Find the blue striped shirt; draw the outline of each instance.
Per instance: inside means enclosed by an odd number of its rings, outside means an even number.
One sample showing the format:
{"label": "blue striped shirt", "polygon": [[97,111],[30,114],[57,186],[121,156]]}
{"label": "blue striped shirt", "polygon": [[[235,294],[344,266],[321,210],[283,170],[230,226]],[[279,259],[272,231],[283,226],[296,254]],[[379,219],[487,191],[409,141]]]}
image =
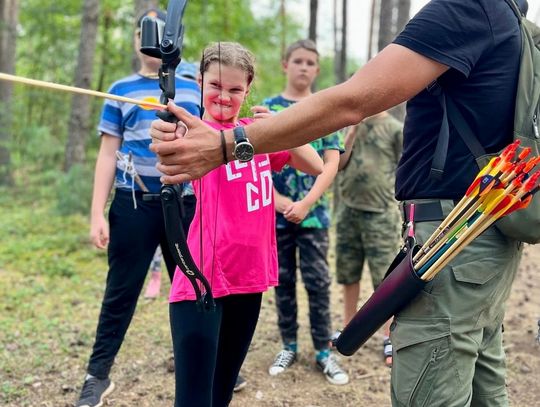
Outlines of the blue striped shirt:
{"label": "blue striped shirt", "polygon": [[[156,111],[144,108],[140,106],[112,100],[107,100],[104,104],[101,118],[98,128],[99,133],[118,137],[122,139],[120,150],[123,154],[131,154],[133,158],[133,164],[138,174],[151,193],[158,193],[161,186],[160,178],[162,174],[156,169],[157,157],[148,147],[151,142],[149,130],[152,121],[156,119]],[[159,99],[162,92],[159,86],[159,80],[145,77],[138,74],[134,74],[115,82],[109,89],[109,93],[121,96],[150,102],[159,103]],[[199,86],[195,81],[176,76],[176,86],[175,103],[198,117],[200,113],[200,93]],[[115,182],[115,188],[131,189],[132,183],[131,175],[125,174],[122,167],[117,163]],[[134,183],[135,190],[142,190],[138,185]]]}

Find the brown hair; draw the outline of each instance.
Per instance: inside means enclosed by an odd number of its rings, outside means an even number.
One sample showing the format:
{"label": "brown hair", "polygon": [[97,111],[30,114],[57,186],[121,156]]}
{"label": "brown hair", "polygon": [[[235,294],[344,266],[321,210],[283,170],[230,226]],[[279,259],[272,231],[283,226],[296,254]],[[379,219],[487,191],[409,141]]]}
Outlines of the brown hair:
{"label": "brown hair", "polygon": [[305,49],[309,51],[314,52],[317,56],[317,60],[319,56],[319,54],[315,42],[310,39],[302,39],[290,44],[286,50],[283,61],[288,61],[294,51],[298,49]]}
{"label": "brown hair", "polygon": [[238,43],[234,42],[218,42],[211,44],[204,49],[202,59],[200,65],[200,72],[202,76],[213,62],[217,62],[226,66],[238,68],[247,73],[248,86],[251,83],[255,75],[255,57],[250,51]]}

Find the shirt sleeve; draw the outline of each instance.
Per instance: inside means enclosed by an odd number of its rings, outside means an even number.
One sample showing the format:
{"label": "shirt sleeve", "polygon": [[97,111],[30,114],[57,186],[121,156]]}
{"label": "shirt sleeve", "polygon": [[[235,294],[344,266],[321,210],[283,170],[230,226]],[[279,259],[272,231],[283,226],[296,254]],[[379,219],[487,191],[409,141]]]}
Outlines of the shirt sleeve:
{"label": "shirt sleeve", "polygon": [[345,149],[344,142],[344,138],[340,136],[340,132],[337,132],[323,138],[322,141],[322,150],[339,150],[340,154],[344,153]]}
{"label": "shirt sleeve", "polygon": [[[100,134],[104,133],[121,138],[123,133],[122,128],[122,117],[121,102],[113,100],[106,100],[103,105],[102,115],[100,121],[98,125],[98,133]],[[118,93],[113,85],[108,92],[115,95]]]}
{"label": "shirt sleeve", "polygon": [[492,48],[494,41],[489,20],[484,9],[478,0],[432,0],[414,16],[393,42],[408,48],[415,52],[456,70],[468,77],[472,69],[485,51]]}
{"label": "shirt sleeve", "polygon": [[282,152],[270,153],[269,155],[270,163],[272,171],[278,172],[281,171],[284,166],[289,162],[290,158],[291,155],[289,151],[280,151]]}

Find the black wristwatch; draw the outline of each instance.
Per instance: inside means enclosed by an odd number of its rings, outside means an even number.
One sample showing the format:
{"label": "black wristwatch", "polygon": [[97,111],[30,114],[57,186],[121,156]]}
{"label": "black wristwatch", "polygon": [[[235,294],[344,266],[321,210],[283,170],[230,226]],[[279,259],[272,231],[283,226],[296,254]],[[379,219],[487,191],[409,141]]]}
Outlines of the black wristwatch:
{"label": "black wristwatch", "polygon": [[245,131],[243,127],[240,126],[233,129],[234,139],[235,144],[233,151],[233,155],[235,159],[241,162],[246,162],[252,160],[254,155],[254,147],[249,141],[246,135]]}

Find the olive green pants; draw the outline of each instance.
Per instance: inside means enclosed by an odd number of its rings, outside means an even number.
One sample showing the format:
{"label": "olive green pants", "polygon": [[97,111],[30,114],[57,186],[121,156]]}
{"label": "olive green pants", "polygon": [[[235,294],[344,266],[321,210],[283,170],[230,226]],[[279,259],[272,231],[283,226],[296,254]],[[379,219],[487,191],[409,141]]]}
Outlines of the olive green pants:
{"label": "olive green pants", "polygon": [[[509,406],[505,384],[505,357],[502,345],[502,325],[505,309],[505,303],[509,295],[521,254],[521,243],[508,239],[492,226],[468,246],[426,286],[416,299],[397,315],[391,327],[391,338],[394,350],[391,386],[392,406],[462,407],[467,406]],[[416,236],[421,245],[441,222],[416,223]],[[450,211],[453,205],[452,201],[442,201],[444,215]]]}

